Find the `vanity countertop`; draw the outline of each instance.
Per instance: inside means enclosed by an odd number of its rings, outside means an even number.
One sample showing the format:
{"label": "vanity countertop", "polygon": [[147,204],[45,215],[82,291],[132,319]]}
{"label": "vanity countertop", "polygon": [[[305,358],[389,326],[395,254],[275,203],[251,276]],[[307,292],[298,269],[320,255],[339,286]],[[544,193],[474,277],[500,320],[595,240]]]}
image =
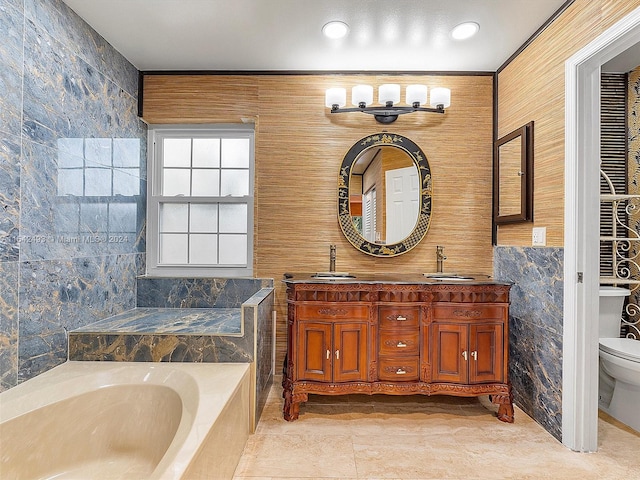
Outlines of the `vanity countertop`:
{"label": "vanity countertop", "polygon": [[498,281],[487,275],[477,274],[446,273],[406,274],[394,274],[390,273],[382,274],[358,273],[332,272],[336,274],[331,276],[331,272],[309,273],[290,273],[288,272],[283,275],[283,282],[289,284],[305,283],[334,284],[346,283],[351,284],[422,284],[427,285],[450,284],[483,285],[511,285],[511,282]]}

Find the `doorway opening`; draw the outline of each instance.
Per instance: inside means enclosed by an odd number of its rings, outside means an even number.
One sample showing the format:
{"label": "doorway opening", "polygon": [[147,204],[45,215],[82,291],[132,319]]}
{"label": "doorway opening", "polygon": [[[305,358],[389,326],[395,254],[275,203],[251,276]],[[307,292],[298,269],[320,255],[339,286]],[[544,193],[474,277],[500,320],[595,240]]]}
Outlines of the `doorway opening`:
{"label": "doorway opening", "polygon": [[562,439],[564,445],[576,451],[592,452],[597,450],[598,394],[598,332],[599,236],[592,233],[599,231],[600,101],[600,80],[601,66],[640,42],[640,7],[608,29],[565,62],[565,144],[564,293]]}

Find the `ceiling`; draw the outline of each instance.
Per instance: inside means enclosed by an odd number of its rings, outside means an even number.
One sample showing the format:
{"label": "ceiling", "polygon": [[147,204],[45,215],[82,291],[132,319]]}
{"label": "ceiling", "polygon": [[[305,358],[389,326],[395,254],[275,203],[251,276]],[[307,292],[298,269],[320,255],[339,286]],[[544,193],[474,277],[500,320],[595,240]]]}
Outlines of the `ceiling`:
{"label": "ceiling", "polygon": [[[294,71],[495,71],[564,4],[564,0],[227,0],[62,0],[68,5],[141,71],[174,70]],[[341,20],[350,26],[350,33],[341,40],[329,40],[322,35],[321,27],[330,20]],[[468,40],[458,41],[451,38],[450,31],[456,24],[475,20],[480,26],[479,34]]]}
{"label": "ceiling", "polygon": [[603,65],[602,66],[602,71],[608,72],[625,73],[634,69],[640,65],[640,43],[639,43],[632,46],[628,49],[612,59]]}

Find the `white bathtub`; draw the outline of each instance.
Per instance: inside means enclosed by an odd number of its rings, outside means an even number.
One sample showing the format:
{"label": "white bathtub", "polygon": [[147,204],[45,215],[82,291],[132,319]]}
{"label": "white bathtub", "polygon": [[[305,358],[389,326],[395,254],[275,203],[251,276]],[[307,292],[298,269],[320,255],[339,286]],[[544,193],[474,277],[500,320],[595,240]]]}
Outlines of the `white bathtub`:
{"label": "white bathtub", "polygon": [[248,364],[200,363],[68,362],[0,394],[0,478],[7,479],[192,479],[231,479],[249,434],[250,424],[250,373]]}

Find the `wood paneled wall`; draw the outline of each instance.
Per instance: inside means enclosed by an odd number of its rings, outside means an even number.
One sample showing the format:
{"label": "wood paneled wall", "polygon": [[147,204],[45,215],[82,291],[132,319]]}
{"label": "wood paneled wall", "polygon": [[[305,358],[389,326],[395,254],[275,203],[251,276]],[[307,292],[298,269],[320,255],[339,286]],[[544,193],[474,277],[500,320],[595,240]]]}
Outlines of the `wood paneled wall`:
{"label": "wood paneled wall", "polygon": [[[276,280],[276,302],[278,313],[278,362],[284,355],[286,307],[283,285],[279,281],[286,271],[326,271],[329,267],[329,244],[337,244],[337,270],[362,273],[405,272],[419,273],[436,271],[436,245],[445,245],[445,270],[492,274],[491,216],[492,212],[492,121],[493,76],[367,75],[146,75],[144,81],[143,119],[151,124],[172,123],[209,123],[254,121],[256,125],[255,253],[254,270],[256,277],[270,277]],[[433,205],[430,229],[421,243],[410,252],[395,258],[377,258],[359,252],[343,237],[337,218],[337,176],[344,154],[358,139],[384,130],[403,135],[418,143],[428,158],[433,178]],[[445,86],[452,89],[452,104],[445,114],[419,113],[402,116],[393,124],[385,126],[376,123],[372,116],[359,113],[331,114],[324,106],[324,89],[335,86],[350,87],[359,83],[378,85],[391,82],[402,84],[425,83],[430,87]]]}
{"label": "wood paneled wall", "polygon": [[577,0],[538,37],[512,62],[498,74],[498,138],[534,119],[534,222],[499,226],[498,231],[498,245],[524,246],[531,245],[532,226],[547,227],[547,246],[563,246],[564,206],[564,150],[565,146],[564,111],[564,75],[565,61],[608,28],[640,5],[640,0]]}

